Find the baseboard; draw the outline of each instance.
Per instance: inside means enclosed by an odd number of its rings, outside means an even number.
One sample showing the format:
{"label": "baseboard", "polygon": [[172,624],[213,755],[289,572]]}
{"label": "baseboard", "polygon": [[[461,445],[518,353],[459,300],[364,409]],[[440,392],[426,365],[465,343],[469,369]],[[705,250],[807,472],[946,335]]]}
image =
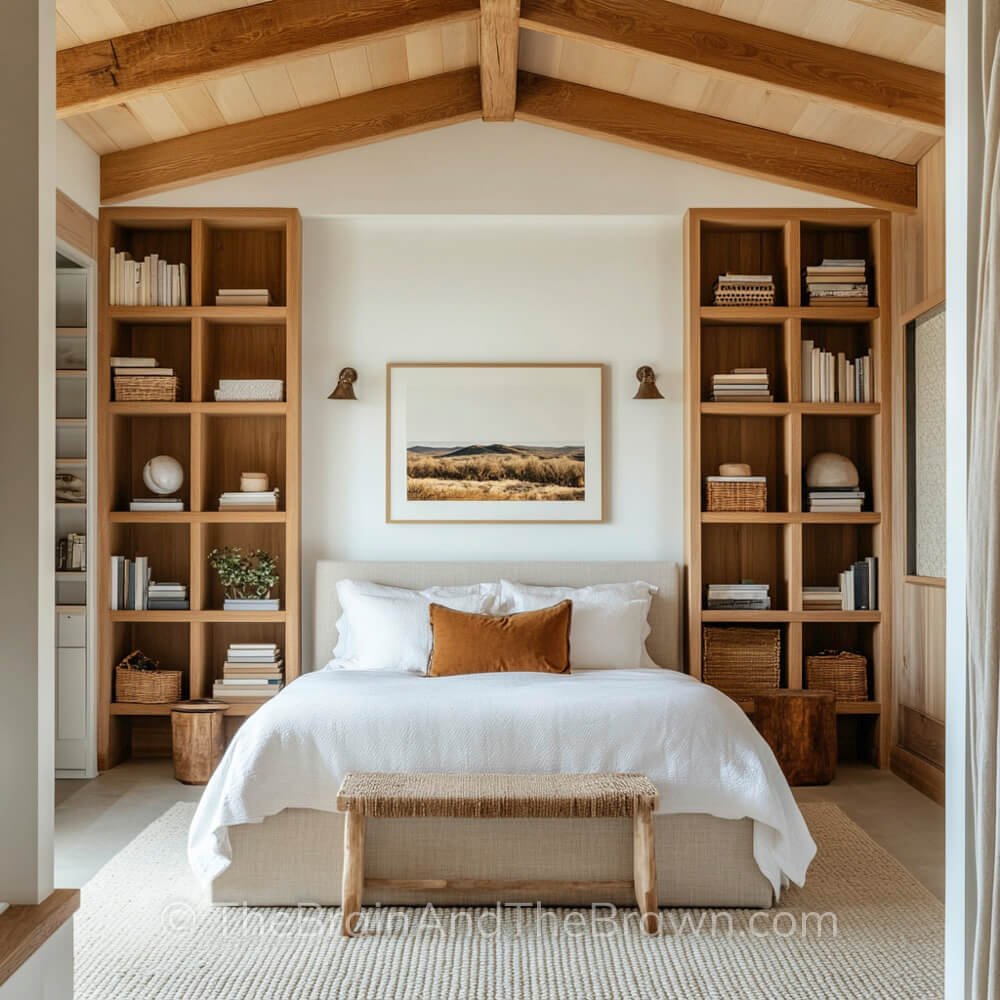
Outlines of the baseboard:
{"label": "baseboard", "polygon": [[945,806],[945,776],[943,770],[929,761],[897,745],[890,752],[890,771],[940,805]]}

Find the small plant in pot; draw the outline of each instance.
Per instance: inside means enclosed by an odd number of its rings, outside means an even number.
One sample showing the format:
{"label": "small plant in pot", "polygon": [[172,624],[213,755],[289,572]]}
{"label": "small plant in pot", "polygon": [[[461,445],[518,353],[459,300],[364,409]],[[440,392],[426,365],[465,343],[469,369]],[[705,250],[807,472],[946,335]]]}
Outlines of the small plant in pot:
{"label": "small plant in pot", "polygon": [[280,601],[270,595],[279,582],[276,557],[261,549],[245,550],[240,546],[228,546],[214,549],[208,555],[208,562],[216,572],[224,592],[224,610],[278,610]]}

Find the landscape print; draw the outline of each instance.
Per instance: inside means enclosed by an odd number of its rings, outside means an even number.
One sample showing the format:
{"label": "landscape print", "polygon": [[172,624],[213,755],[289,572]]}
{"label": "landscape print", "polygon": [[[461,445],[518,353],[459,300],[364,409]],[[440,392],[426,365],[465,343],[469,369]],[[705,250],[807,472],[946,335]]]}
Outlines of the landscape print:
{"label": "landscape print", "polygon": [[539,444],[471,443],[412,443],[407,446],[407,500],[412,501],[502,501],[583,502],[586,497],[586,452],[583,444]]}

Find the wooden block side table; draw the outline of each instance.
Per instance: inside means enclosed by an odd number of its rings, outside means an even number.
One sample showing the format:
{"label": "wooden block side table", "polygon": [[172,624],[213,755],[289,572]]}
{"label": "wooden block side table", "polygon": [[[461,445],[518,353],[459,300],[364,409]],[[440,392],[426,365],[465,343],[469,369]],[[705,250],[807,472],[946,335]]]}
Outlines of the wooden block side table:
{"label": "wooden block side table", "polygon": [[171,709],[172,743],[175,779],[182,783],[194,785],[204,785],[209,781],[225,750],[225,711],[229,706],[225,703],[209,699],[196,699],[174,704]]}
{"label": "wooden block side table", "polygon": [[836,698],[831,691],[781,689],[755,692],[753,723],[773,751],[790,785],[820,785],[829,783],[835,778],[837,758]]}

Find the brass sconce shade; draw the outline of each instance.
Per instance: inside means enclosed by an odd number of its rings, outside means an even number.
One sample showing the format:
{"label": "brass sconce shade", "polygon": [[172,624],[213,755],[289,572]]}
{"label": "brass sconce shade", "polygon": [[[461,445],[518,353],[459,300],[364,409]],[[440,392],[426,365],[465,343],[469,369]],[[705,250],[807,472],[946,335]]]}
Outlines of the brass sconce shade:
{"label": "brass sconce shade", "polygon": [[637,391],[633,398],[638,400],[641,399],[662,399],[664,398],[656,386],[656,378],[653,368],[649,366],[640,366],[636,372],[636,377],[639,383]]}
{"label": "brass sconce shade", "polygon": [[328,398],[342,400],[357,400],[354,390],[354,385],[358,376],[356,370],[350,367],[346,367],[340,370],[338,378],[338,382],[335,388]]}

